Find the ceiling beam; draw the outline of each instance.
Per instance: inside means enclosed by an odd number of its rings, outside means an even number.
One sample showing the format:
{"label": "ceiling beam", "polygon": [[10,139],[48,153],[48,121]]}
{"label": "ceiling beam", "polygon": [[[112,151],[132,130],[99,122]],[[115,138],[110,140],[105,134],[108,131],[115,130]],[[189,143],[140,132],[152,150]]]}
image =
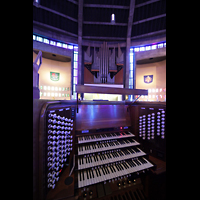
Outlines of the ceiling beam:
{"label": "ceiling beam", "polygon": [[[116,22],[113,24],[110,22],[104,22],[88,21],[83,21],[83,24],[91,24],[106,25],[112,25],[122,26],[126,26],[129,24],[127,23],[116,23]],[[146,18],[142,20],[140,20],[133,22],[132,26],[133,25],[134,25],[149,21],[156,19],[161,18],[166,16],[166,13],[152,17]]]}
{"label": "ceiling beam", "polygon": [[74,0],[68,0],[68,1],[77,5],[78,5],[78,2]]}
{"label": "ceiling beam", "polygon": [[131,37],[131,39],[135,39],[147,37],[155,35],[158,35],[166,33],[166,29],[164,29],[162,30],[156,31],[144,34]]}
{"label": "ceiling beam", "polygon": [[128,19],[127,34],[127,38],[130,38],[131,36],[132,26],[134,13],[135,5],[135,0],[130,0],[130,4],[129,15]]}
{"label": "ceiling beam", "polygon": [[159,1],[161,0],[152,0],[142,3],[136,5],[135,8],[141,7],[155,2]]}
{"label": "ceiling beam", "polygon": [[84,7],[99,8],[107,8],[122,9],[129,9],[129,6],[115,5],[111,5],[97,4],[84,4]]}
{"label": "ceiling beam", "polygon": [[[38,7],[42,9],[50,12],[58,15],[68,19],[75,22],[78,22],[78,20],[74,18],[59,12],[54,10],[41,5],[37,6]],[[37,5],[33,4],[35,6]]]}
{"label": "ceiling beam", "polygon": [[117,40],[121,41],[124,40],[122,41],[126,40],[126,38],[118,37],[106,37],[92,36],[83,36],[83,39],[100,40],[107,40],[112,41],[110,40],[115,41],[119,41]]}
{"label": "ceiling beam", "polygon": [[77,37],[78,35],[64,30],[62,29],[57,28],[53,26],[48,25],[37,21],[33,20],[33,25],[37,25],[42,27],[45,28],[55,31],[66,34],[67,35],[74,36],[72,37]]}
{"label": "ceiling beam", "polygon": [[87,21],[83,21],[83,24],[92,24],[105,25],[114,25],[123,26],[127,26],[127,23],[118,23],[114,22],[116,23],[106,22],[99,22]]}
{"label": "ceiling beam", "polygon": [[159,15],[152,17],[151,17],[141,20],[133,22],[133,25],[139,24],[145,22],[150,21],[156,19],[161,18],[166,16],[166,13]]}

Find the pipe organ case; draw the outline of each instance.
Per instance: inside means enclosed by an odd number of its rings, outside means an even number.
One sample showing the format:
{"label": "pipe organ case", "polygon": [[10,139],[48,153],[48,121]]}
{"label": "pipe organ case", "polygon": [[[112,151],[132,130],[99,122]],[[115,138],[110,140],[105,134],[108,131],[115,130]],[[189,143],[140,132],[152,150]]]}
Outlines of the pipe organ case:
{"label": "pipe organ case", "polygon": [[[47,200],[60,199],[70,200],[75,199],[85,200],[90,199],[147,199],[142,180],[155,166],[148,158],[148,154],[152,154],[150,150],[155,151],[153,147],[154,143],[146,144],[145,142],[153,141],[158,136],[164,141],[165,139],[157,127],[152,138],[152,127],[148,136],[149,132],[141,133],[141,123],[146,125],[144,131],[148,131],[148,118],[152,121],[152,109],[150,113],[149,105],[145,105],[145,109],[146,114],[144,114],[144,106],[134,104],[134,106],[124,102],[79,102],[79,111],[76,113],[77,106],[75,101],[62,101],[34,100],[33,105],[34,112],[33,121],[34,130],[33,131],[33,177],[33,185],[34,199],[43,199]],[[158,108],[154,108],[156,120],[160,116],[161,124],[164,112],[160,110],[163,105]],[[160,156],[158,152],[154,155]],[[164,154],[162,150],[159,151]],[[150,106],[152,108],[156,106]]]}

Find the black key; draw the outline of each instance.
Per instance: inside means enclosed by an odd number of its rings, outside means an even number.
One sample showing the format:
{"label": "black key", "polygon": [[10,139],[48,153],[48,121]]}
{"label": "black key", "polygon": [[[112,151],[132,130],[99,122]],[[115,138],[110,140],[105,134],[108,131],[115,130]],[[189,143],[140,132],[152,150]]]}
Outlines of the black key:
{"label": "black key", "polygon": [[94,179],[94,174],[92,169],[92,174]]}
{"label": "black key", "polygon": [[114,173],[112,166],[110,166],[110,170],[111,168],[112,173]]}
{"label": "black key", "polygon": [[135,167],[134,166],[130,161],[129,159],[127,162],[131,167]]}
{"label": "black key", "polygon": [[102,159],[101,154],[99,154],[99,157],[101,161]]}
{"label": "black key", "polygon": [[81,177],[81,173],[80,171],[79,176],[80,181],[82,181]]}
{"label": "black key", "polygon": [[117,163],[115,166],[116,167],[119,172],[120,170],[120,169]]}
{"label": "black key", "polygon": [[138,166],[141,165],[139,161],[138,160],[134,160],[135,162]]}
{"label": "black key", "polygon": [[89,171],[90,178],[92,178],[91,168]]}
{"label": "black key", "polygon": [[103,167],[100,169],[102,169],[104,176],[105,174],[105,172]]}
{"label": "black key", "polygon": [[123,171],[124,169],[124,168],[122,164],[120,164],[120,165],[122,169]]}
{"label": "black key", "polygon": [[126,162],[124,163],[127,167],[127,169],[130,168],[129,166]]}
{"label": "black key", "polygon": [[84,170],[82,173],[83,177],[82,175],[84,181],[85,179],[84,174]]}
{"label": "black key", "polygon": [[101,176],[101,174],[99,168],[97,168],[98,171],[100,176]]}
{"label": "black key", "polygon": [[116,172],[115,168],[112,166],[111,166],[114,172]]}
{"label": "black key", "polygon": [[122,165],[125,169],[126,167],[123,162]]}
{"label": "black key", "polygon": [[96,155],[93,156],[95,163],[96,161]]}
{"label": "black key", "polygon": [[98,178],[99,175],[97,171],[97,169],[95,169],[95,171],[97,175]]}
{"label": "black key", "polygon": [[135,163],[135,159],[134,161],[130,160],[131,164],[132,163],[134,167],[138,165]]}
{"label": "black key", "polygon": [[129,148],[131,149],[127,149],[133,154],[136,153],[132,150],[134,149]]}
{"label": "black key", "polygon": [[143,163],[143,164],[147,163],[146,159],[145,161],[141,156],[140,158],[137,159]]}
{"label": "black key", "polygon": [[106,173],[107,174],[108,174],[107,167],[104,168],[104,169]]}

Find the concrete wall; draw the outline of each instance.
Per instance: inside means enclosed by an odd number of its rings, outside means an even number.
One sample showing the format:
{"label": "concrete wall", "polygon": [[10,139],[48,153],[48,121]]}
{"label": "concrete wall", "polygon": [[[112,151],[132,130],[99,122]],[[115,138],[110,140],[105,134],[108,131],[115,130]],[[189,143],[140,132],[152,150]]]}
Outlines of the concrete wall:
{"label": "concrete wall", "polygon": [[[42,63],[40,68],[38,72],[39,74],[39,86],[40,92],[42,92],[43,93],[40,99],[46,99],[65,100],[70,100],[71,80],[71,62],[65,62],[55,61],[50,59],[42,58]],[[57,81],[52,81],[50,78],[50,72],[56,72],[60,73],[60,79]],[[33,52],[33,61],[34,61],[37,55],[37,54]],[[47,90],[44,90],[44,86],[47,86]],[[57,87],[58,89],[57,91],[55,91],[55,87]],[[54,91],[52,91],[52,86],[54,87]],[[50,90],[48,90],[48,86],[50,86]],[[50,93],[50,96],[46,96],[49,94],[47,93]],[[55,93],[57,93],[57,97],[56,98]],[[44,94],[46,91],[46,95],[45,97]],[[59,91],[59,89],[60,88],[61,91]],[[54,95],[51,94],[54,93]],[[42,90],[41,88],[42,85]],[[63,90],[64,87],[64,92]],[[61,95],[60,97],[58,96]]]}
{"label": "concrete wall", "polygon": [[[156,101],[156,95],[158,95],[158,101],[165,101],[166,89],[166,60],[163,60],[163,61],[152,63],[136,65],[136,89],[151,89],[151,93],[150,91],[148,94],[148,98],[141,98],[140,96],[140,100],[146,101],[147,99],[150,100]],[[153,82],[151,83],[144,83],[144,76],[146,75],[153,75]],[[158,89],[158,92],[156,92],[156,89]],[[149,95],[151,95],[151,98],[149,98]],[[154,93],[152,90],[155,89]],[[153,95],[155,96],[153,99]],[[162,99],[161,97],[160,95],[162,95]],[[162,89],[162,91],[159,90]]]}

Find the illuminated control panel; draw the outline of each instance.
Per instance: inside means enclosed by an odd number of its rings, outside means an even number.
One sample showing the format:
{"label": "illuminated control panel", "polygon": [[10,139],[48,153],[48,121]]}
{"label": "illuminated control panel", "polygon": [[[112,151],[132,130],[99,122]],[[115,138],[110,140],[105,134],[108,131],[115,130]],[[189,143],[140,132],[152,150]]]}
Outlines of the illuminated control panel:
{"label": "illuminated control panel", "polygon": [[54,110],[50,110],[47,112],[46,127],[47,135],[46,152],[46,164],[47,162],[46,169],[47,167],[46,174],[46,184],[47,188],[51,188],[53,189],[56,187],[56,183],[59,179],[61,173],[64,168],[68,166],[70,152],[72,151],[73,145],[73,136],[72,132],[74,128],[74,113],[72,116],[72,112],[71,107],[63,108]]}
{"label": "illuminated control panel", "polygon": [[138,121],[138,136],[139,142],[143,145],[144,149],[143,150],[161,159],[165,160],[165,156],[166,136],[166,107],[140,107]]}

